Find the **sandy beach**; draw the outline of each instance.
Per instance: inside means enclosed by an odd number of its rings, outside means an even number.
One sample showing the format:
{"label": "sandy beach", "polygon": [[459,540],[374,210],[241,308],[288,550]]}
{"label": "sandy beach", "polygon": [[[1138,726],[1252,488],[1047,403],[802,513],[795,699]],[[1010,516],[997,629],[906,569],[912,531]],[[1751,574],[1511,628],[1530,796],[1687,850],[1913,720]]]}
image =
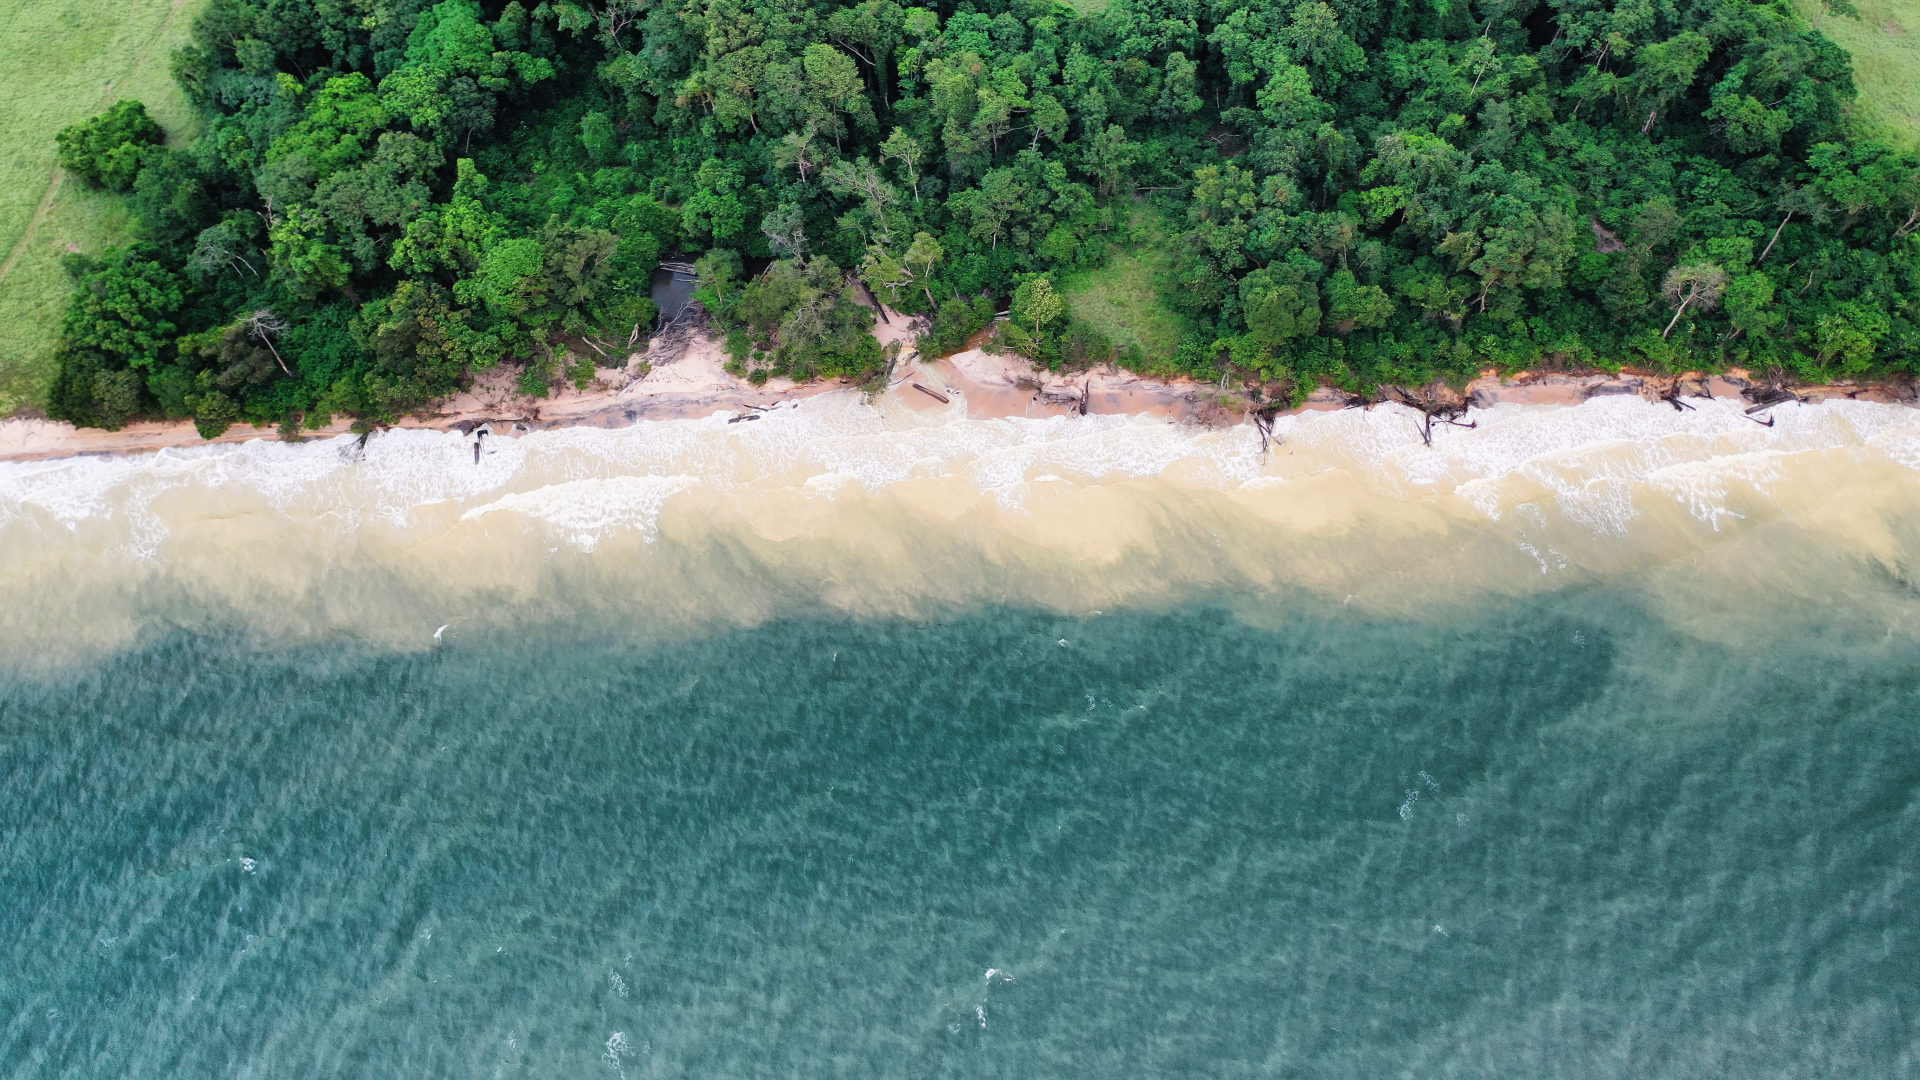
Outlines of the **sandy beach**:
{"label": "sandy beach", "polygon": [[[728,372],[722,340],[708,331],[655,340],[647,352],[632,354],[622,368],[604,368],[586,390],[565,385],[544,399],[517,395],[513,370],[493,371],[430,411],[405,417],[391,427],[505,435],[570,426],[618,428],[646,420],[702,417],[728,411],[746,422],[766,410],[821,394],[859,391],[844,379],[800,384],[779,377],[757,386]],[[937,359],[918,353],[913,319],[887,310],[873,331],[893,360],[886,387],[875,398],[896,400],[916,411],[962,409],[972,418],[1044,417],[1080,414],[1144,415],[1207,425],[1241,424],[1258,405],[1208,382],[1154,379],[1111,367],[1055,373],[1035,368],[1019,355],[975,348]],[[1634,395],[1684,406],[1687,397],[1752,398],[1756,381],[1743,371],[1671,377],[1623,373],[1485,373],[1461,391],[1438,384],[1412,392],[1391,388],[1374,400],[1464,411],[1504,404],[1572,406],[1597,397]],[[123,455],[200,445],[280,438],[275,428],[238,424],[214,440],[203,440],[189,421],[144,421],[110,432],[35,417],[0,420],[0,460],[37,460],[82,455]],[[1779,404],[1811,403],[1838,398],[1904,404],[1920,403],[1913,386],[1835,384],[1796,388]],[[1309,394],[1299,412],[1353,408],[1358,402],[1343,391],[1324,386]],[[352,421],[341,419],[324,428],[301,431],[302,440],[347,434]]]}

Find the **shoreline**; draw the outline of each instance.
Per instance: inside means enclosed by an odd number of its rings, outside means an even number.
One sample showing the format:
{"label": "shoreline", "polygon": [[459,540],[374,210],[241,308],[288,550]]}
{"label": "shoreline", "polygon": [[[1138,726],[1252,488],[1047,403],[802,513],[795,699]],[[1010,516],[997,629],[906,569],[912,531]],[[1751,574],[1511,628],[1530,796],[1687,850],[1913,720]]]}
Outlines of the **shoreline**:
{"label": "shoreline", "polygon": [[[968,419],[1041,418],[1082,414],[1149,416],[1209,426],[1230,426],[1289,414],[1397,403],[1444,418],[1505,404],[1573,406],[1598,397],[1631,395],[1683,409],[1688,398],[1746,398],[1755,414],[1783,404],[1855,400],[1920,407],[1920,391],[1911,385],[1838,383],[1795,388],[1772,399],[1752,393],[1759,384],[1744,371],[1671,377],[1631,373],[1485,372],[1460,391],[1439,383],[1417,390],[1386,386],[1369,402],[1325,385],[1314,390],[1298,408],[1262,408],[1248,399],[1191,379],[1159,380],[1111,367],[1068,373],[1040,371],[1015,354],[991,354],[976,348],[932,360],[917,354],[907,317],[893,313],[874,327],[884,349],[899,346],[886,388],[874,395],[922,412],[963,408]],[[801,384],[775,378],[758,387],[727,372],[721,339],[701,331],[630,356],[625,368],[608,370],[585,391],[567,385],[547,398],[516,397],[512,371],[492,371],[430,413],[413,414],[386,428],[489,433],[498,436],[569,427],[621,428],[647,420],[696,419],[731,411],[739,423],[786,403],[858,387],[844,379]],[[40,461],[85,456],[123,456],[199,446],[280,438],[275,428],[238,425],[213,440],[202,439],[190,421],[145,421],[111,432],[33,417],[0,420],[0,461]],[[352,421],[338,421],[320,429],[302,430],[297,441],[321,440],[351,433]]]}

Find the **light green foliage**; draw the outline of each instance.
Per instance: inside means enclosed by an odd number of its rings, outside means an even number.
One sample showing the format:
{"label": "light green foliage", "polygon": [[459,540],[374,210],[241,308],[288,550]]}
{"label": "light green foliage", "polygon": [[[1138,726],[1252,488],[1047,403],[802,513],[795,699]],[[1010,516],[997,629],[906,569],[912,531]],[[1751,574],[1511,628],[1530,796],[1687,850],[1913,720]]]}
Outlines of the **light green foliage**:
{"label": "light green foliage", "polygon": [[122,200],[91,190],[70,176],[56,185],[56,133],[123,100],[143,101],[151,118],[175,134],[192,132],[194,121],[185,99],[168,75],[166,57],[182,41],[204,0],[127,0],[111,4],[32,3],[12,0],[0,28],[0,142],[0,310],[0,417],[24,406],[43,406],[55,372],[54,353],[62,312],[73,284],[60,263],[70,249],[97,255],[128,238],[128,215]]}
{"label": "light green foliage", "polygon": [[1257,343],[1274,355],[1282,355],[1297,341],[1315,334],[1320,327],[1322,312],[1320,293],[1309,272],[1297,264],[1278,264],[1253,271],[1241,280],[1240,297],[1249,331]]}
{"label": "light green foliage", "polygon": [[474,297],[485,302],[495,313],[511,316],[524,314],[543,297],[546,283],[544,279],[544,249],[536,238],[520,237],[501,241],[489,248],[482,257],[476,276],[472,280]]}
{"label": "light green foliage", "polygon": [[923,231],[915,234],[905,251],[895,256],[879,245],[871,246],[861,271],[863,280],[881,301],[891,307],[912,313],[935,310],[937,306],[932,289],[936,269],[945,258],[945,248],[929,233]]}
{"label": "light green foliage", "polygon": [[1094,329],[1121,354],[1135,356],[1142,365],[1173,358],[1191,328],[1185,317],[1169,303],[1165,291],[1171,287],[1174,262],[1168,249],[1171,239],[1148,212],[1135,214],[1134,243],[1117,252],[1100,268],[1066,275],[1060,284],[1071,318]]}
{"label": "light green foliage", "polygon": [[696,178],[697,188],[686,201],[682,225],[687,235],[725,241],[742,237],[748,226],[749,208],[745,200],[744,180],[738,169],[711,157],[700,168]]}
{"label": "light green foliage", "polygon": [[269,165],[292,161],[300,161],[315,182],[342,168],[358,163],[372,152],[378,136],[393,116],[367,76],[356,71],[328,79],[311,97],[301,120],[269,147],[264,160]]}
{"label": "light green foliage", "polygon": [[1130,179],[1141,155],[1141,148],[1129,141],[1123,128],[1118,125],[1107,125],[1105,129],[1093,136],[1087,149],[1089,168],[1099,179],[1101,196],[1108,196],[1131,187]]}
{"label": "light green foliage", "polygon": [[1017,347],[1025,354],[1044,360],[1052,355],[1057,348],[1052,331],[1059,325],[1066,310],[1065,301],[1045,276],[1035,275],[1014,290],[1010,306],[1011,330],[1017,332],[1019,339]]}
{"label": "light green foliage", "polygon": [[[1850,52],[1860,94],[1852,108],[1875,137],[1908,149],[1920,147],[1920,9],[1905,0],[1856,0],[1857,18],[1829,14],[1820,23],[1821,32]],[[1809,20],[1820,16],[1820,0],[1798,0],[1796,7]]]}
{"label": "light green foliage", "polygon": [[741,263],[738,253],[728,249],[713,249],[694,262],[698,294],[710,308],[723,310],[735,300],[737,293],[736,282],[741,270]]}
{"label": "light green foliage", "polygon": [[1289,47],[1292,57],[1308,69],[1319,92],[1335,92],[1347,77],[1364,70],[1366,63],[1365,51],[1348,36],[1341,26],[1338,12],[1321,0],[1302,0],[1291,12],[1288,24],[1279,32],[1279,39]]}
{"label": "light green foliage", "polygon": [[1890,321],[1884,311],[1861,303],[1849,302],[1819,316],[1810,335],[1815,361],[1820,368],[1835,376],[1855,375],[1867,370],[1881,341],[1891,329]]}
{"label": "light green foliage", "polygon": [[1395,311],[1395,303],[1379,285],[1360,285],[1351,271],[1343,269],[1334,273],[1327,284],[1328,317],[1338,333],[1345,334],[1354,329],[1372,329],[1386,325]]}

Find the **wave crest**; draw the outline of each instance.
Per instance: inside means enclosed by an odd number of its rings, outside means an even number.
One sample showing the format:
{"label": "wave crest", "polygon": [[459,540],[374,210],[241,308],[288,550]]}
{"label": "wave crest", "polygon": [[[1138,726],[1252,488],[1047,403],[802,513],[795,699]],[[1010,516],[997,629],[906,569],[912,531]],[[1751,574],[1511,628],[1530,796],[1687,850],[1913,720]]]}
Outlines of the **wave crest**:
{"label": "wave crest", "polygon": [[1281,417],[1266,448],[1252,427],[1197,428],[1136,416],[969,420],[950,412],[920,413],[838,392],[765,413],[480,439],[415,429],[298,445],[264,441],[116,458],[0,464],[0,541],[12,556],[0,570],[0,628],[12,644],[97,623],[115,641],[179,605],[210,607],[257,625],[371,633],[408,641],[482,602],[558,603],[560,576],[594,583],[567,603],[645,602],[692,617],[761,618],[788,602],[824,603],[856,611],[908,612],[923,604],[1007,600],[1082,609],[1212,587],[1249,593],[1294,585],[1348,603],[1413,605],[1461,590],[1510,594],[1523,578],[1564,580],[1698,558],[1786,523],[1846,559],[1876,561],[1904,575],[1910,523],[1920,520],[1920,410],[1853,402],[1776,408],[1766,428],[1729,401],[1700,401],[1688,412],[1624,397],[1572,407],[1504,405],[1473,413],[1474,429],[1439,427],[1428,447],[1410,410],[1395,406]]}

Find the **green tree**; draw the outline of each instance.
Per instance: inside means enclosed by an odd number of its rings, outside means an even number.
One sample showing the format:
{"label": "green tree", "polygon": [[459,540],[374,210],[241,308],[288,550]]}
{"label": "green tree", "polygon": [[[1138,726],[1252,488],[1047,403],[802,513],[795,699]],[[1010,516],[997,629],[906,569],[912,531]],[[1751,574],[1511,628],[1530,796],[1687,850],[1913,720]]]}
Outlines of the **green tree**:
{"label": "green tree", "polygon": [[709,237],[717,242],[738,237],[745,231],[750,212],[744,197],[745,185],[739,169],[716,158],[709,158],[700,167],[696,177],[696,188],[683,207],[683,227],[688,235]]}
{"label": "green tree", "polygon": [[741,263],[738,253],[728,249],[712,249],[694,262],[698,291],[709,308],[724,310],[731,300],[735,283],[741,271]]}
{"label": "green tree", "polygon": [[1754,272],[1733,277],[1727,286],[1724,297],[1729,319],[1734,327],[1734,337],[1750,333],[1755,338],[1767,337],[1782,325],[1785,317],[1775,309],[1775,285],[1765,273]]}
{"label": "green tree", "polygon": [[1046,354],[1051,343],[1046,329],[1066,314],[1065,300],[1054,288],[1050,280],[1043,276],[1033,276],[1015,289],[1011,303],[1011,318],[1029,334],[1032,346],[1038,354]]}
{"label": "green tree", "polygon": [[1342,335],[1354,329],[1370,329],[1385,326],[1390,320],[1394,311],[1394,302],[1380,286],[1370,284],[1361,286],[1350,271],[1343,269],[1336,272],[1328,279],[1325,292],[1328,305],[1327,316]]}
{"label": "green tree", "polygon": [[1088,168],[1099,180],[1099,188],[1102,198],[1109,197],[1124,187],[1131,187],[1130,178],[1140,159],[1140,148],[1130,142],[1123,128],[1118,125],[1109,125],[1090,140],[1087,151]]}
{"label": "green tree", "polygon": [[616,161],[620,155],[620,145],[617,133],[611,120],[604,112],[590,111],[582,116],[580,123],[581,141],[590,158],[597,163],[606,164]]}
{"label": "green tree", "polygon": [[148,370],[170,355],[189,293],[181,276],[167,265],[163,251],[152,247],[138,246],[116,252],[80,278],[63,323],[64,343],[68,348],[90,351],[112,359],[115,365]]}
{"label": "green tree", "polygon": [[880,147],[881,161],[900,161],[916,202],[920,200],[920,168],[924,155],[920,144],[904,130],[896,127]]}
{"label": "green tree", "polygon": [[143,104],[137,101],[121,100],[97,116],[64,129],[56,136],[60,165],[92,186],[120,192],[131,190],[147,149],[164,141],[164,132],[148,115]]}
{"label": "green tree", "polygon": [[1663,331],[1662,338],[1668,337],[1674,327],[1689,308],[1702,312],[1713,310],[1728,288],[1728,275],[1721,267],[1710,263],[1697,263],[1674,267],[1663,279],[1662,292],[1676,306],[1674,315]]}
{"label": "green tree", "polygon": [[1366,66],[1365,52],[1341,27],[1338,12],[1322,0],[1304,0],[1291,10],[1288,24],[1277,36],[1287,47],[1294,61],[1308,69],[1319,92],[1330,93],[1336,92],[1347,78],[1364,70]]}
{"label": "green tree", "polygon": [[1849,301],[1821,314],[1815,319],[1811,335],[1815,359],[1820,368],[1843,377],[1859,375],[1867,370],[1881,342],[1891,329],[1891,323],[1884,311],[1874,306],[1856,301]]}
{"label": "green tree", "polygon": [[1198,67],[1181,52],[1176,51],[1168,54],[1162,80],[1161,94],[1153,109],[1153,115],[1164,120],[1178,120],[1199,112],[1205,105],[1198,92]]}
{"label": "green tree", "polygon": [[1318,287],[1299,262],[1253,270],[1241,280],[1239,292],[1246,325],[1256,341],[1269,350],[1280,350],[1317,332],[1321,322],[1322,312]]}
{"label": "green tree", "polygon": [[865,219],[879,234],[879,241],[884,245],[891,242],[890,209],[899,202],[899,191],[885,180],[878,168],[864,158],[836,162],[821,172],[822,180],[827,189],[839,195],[860,197],[864,205]]}
{"label": "green tree", "polygon": [[1711,42],[1703,33],[1687,31],[1669,40],[1649,45],[1639,50],[1636,57],[1636,69],[1630,85],[1640,107],[1647,109],[1647,115],[1641,129],[1643,134],[1651,130],[1660,112],[1674,99],[1689,89],[1711,52]]}

